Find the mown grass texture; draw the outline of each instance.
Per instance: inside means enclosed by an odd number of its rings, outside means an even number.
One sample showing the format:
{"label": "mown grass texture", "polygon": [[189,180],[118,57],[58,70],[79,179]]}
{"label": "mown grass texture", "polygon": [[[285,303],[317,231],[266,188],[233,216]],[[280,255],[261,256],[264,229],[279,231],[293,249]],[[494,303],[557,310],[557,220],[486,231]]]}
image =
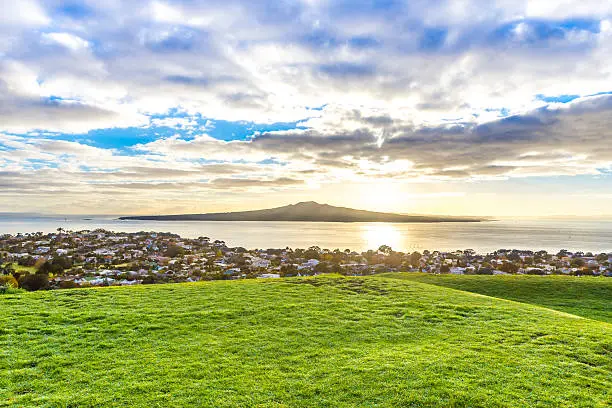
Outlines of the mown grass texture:
{"label": "mown grass texture", "polygon": [[562,311],[580,316],[612,323],[612,279],[605,277],[542,276],[518,275],[497,276],[475,275],[455,275],[447,274],[437,275],[421,273],[393,273],[385,276],[437,285],[510,300],[538,305],[556,310]]}
{"label": "mown grass texture", "polygon": [[0,298],[0,406],[94,407],[99,406],[175,407],[180,406],[241,407],[519,407],[605,407],[611,405],[612,325],[555,311],[417,282],[375,277],[346,278],[326,276],[277,280],[257,280],[54,291],[6,295]]}

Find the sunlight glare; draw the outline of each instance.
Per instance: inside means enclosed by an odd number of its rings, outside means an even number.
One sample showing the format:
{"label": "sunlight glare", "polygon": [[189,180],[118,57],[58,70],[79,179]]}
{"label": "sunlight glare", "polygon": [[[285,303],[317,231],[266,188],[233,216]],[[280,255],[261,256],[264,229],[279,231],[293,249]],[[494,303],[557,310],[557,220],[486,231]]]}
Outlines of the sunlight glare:
{"label": "sunlight glare", "polygon": [[365,247],[375,250],[382,245],[387,245],[396,250],[400,250],[402,247],[402,235],[398,228],[391,224],[386,224],[379,223],[375,224],[369,224],[362,226],[362,238],[365,243]]}
{"label": "sunlight glare", "polygon": [[375,184],[368,184],[362,187],[363,191],[361,195],[360,206],[361,208],[373,211],[386,212],[404,212],[403,208],[406,208],[404,201],[405,201],[406,195],[400,190],[400,186],[396,183],[384,182],[380,182]]}

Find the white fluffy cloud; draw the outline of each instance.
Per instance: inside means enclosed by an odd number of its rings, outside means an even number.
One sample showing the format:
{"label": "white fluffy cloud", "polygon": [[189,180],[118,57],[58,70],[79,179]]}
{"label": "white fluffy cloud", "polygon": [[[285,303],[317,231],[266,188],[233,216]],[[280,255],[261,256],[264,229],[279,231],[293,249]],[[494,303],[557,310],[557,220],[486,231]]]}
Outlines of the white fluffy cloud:
{"label": "white fluffy cloud", "polygon": [[[86,2],[65,12],[61,2],[27,3],[38,12],[20,12],[11,6],[11,15],[24,16],[23,22],[11,17],[12,24],[22,25],[6,53],[6,60],[26,66],[39,80],[42,95],[47,88],[87,104],[128,103],[133,111],[157,114],[179,106],[187,111],[218,119],[270,122],[298,120],[309,116],[307,107],[323,105],[377,107],[431,121],[482,113],[486,110],[505,108],[514,111],[533,107],[535,95],[581,94],[600,92],[610,80],[609,31],[603,31],[612,12],[605,2],[574,1],[565,3],[538,1],[386,2],[382,7],[370,2],[325,1],[247,2],[237,0],[201,2],[182,1]],[[29,28],[25,16],[56,16],[52,24],[41,17],[35,20],[54,27],[48,31]],[[53,44],[70,51],[62,54]]]}
{"label": "white fluffy cloud", "polygon": [[21,0],[17,1],[9,0],[0,0],[0,9],[3,11],[0,14],[0,23],[3,28],[36,27],[44,26],[50,24],[51,20],[46,13],[43,6],[35,0]]}
{"label": "white fluffy cloud", "polygon": [[[92,192],[131,191],[143,200],[157,190],[162,195],[188,188],[202,190],[292,189],[302,185],[387,178],[410,181],[507,179],[513,177],[568,175],[598,175],[610,168],[610,96],[592,96],[612,89],[612,7],[605,1],[580,0],[426,1],[391,1],[303,0],[273,1],[215,0],[200,2],[175,0],[95,1],[0,1],[0,133],[0,162],[6,194],[39,194],[47,188]],[[264,123],[301,121],[297,130],[255,133],[251,139],[223,141],[209,136],[196,118]],[[71,140],[67,135],[114,128],[119,139],[123,128],[137,128],[150,137],[111,149],[99,140]],[[175,136],[155,133],[161,127],[177,129]]]}
{"label": "white fluffy cloud", "polygon": [[88,41],[84,40],[78,36],[69,33],[59,32],[54,32],[50,33],[42,33],[42,42],[54,42],[74,51],[77,51],[88,48],[90,44]]}
{"label": "white fluffy cloud", "polygon": [[567,0],[559,0],[555,1],[543,0],[527,0],[526,14],[531,17],[548,18],[595,17],[610,15],[612,14],[612,4],[606,1],[594,0],[585,0],[581,1]]}

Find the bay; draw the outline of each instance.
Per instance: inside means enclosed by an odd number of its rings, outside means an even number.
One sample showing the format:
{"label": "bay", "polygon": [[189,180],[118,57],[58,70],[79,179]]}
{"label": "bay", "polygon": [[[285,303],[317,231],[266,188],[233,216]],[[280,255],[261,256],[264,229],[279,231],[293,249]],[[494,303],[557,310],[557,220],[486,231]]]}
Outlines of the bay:
{"label": "bay", "polygon": [[526,249],[556,252],[562,249],[577,251],[612,252],[612,220],[578,219],[524,219],[491,221],[476,223],[328,223],[302,222],[151,221],[119,220],[114,217],[96,217],[87,218],[80,216],[58,217],[17,217],[0,215],[0,234],[30,233],[39,231],[45,233],[54,232],[59,228],[73,231],[99,228],[119,232],[153,231],[174,233],[186,238],[208,237],[225,241],[228,246],[241,246],[248,249],[263,248],[305,248],[315,245],[322,248],[363,251],[377,248],[381,245],[388,245],[398,251],[407,251],[472,249],[480,253],[487,253],[499,249]]}

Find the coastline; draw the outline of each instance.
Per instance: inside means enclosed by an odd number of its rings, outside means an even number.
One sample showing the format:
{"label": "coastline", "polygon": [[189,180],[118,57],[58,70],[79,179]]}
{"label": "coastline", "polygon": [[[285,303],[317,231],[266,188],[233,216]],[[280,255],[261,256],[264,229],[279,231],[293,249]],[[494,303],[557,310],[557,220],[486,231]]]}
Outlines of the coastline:
{"label": "coastline", "polygon": [[469,250],[441,251],[395,251],[389,244],[359,252],[349,249],[326,249],[321,247],[252,249],[229,246],[224,241],[208,237],[184,238],[177,234],[158,232],[138,232],[128,233],[103,230],[68,231],[59,227],[56,233],[5,234],[0,236],[0,266],[10,285],[35,290],[54,288],[65,289],[75,287],[187,282],[206,280],[223,280],[309,276],[332,273],[347,276],[363,276],[394,272],[418,272],[432,274],[471,275],[559,275],[612,277],[612,252],[593,253],[575,252],[563,250],[555,253],[539,250],[500,249],[487,254]]}

